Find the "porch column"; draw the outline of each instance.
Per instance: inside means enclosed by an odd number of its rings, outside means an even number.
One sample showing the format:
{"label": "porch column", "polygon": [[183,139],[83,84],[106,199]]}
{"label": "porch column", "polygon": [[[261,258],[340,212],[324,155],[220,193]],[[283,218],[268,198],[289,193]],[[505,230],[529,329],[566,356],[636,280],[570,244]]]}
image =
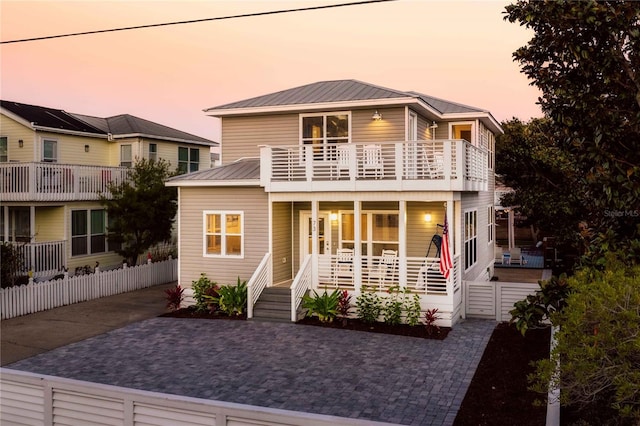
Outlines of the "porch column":
{"label": "porch column", "polygon": [[318,244],[319,240],[318,231],[319,207],[319,203],[317,200],[313,200],[311,204],[312,204],[312,218],[311,222],[312,230],[312,247],[311,251],[312,259],[312,288],[318,288],[319,284],[319,261]]}
{"label": "porch column", "polygon": [[361,294],[362,278],[362,256],[361,233],[361,201],[354,201],[354,277],[354,290],[357,294]]}
{"label": "porch column", "polygon": [[514,209],[508,209],[508,249],[510,250],[515,247],[515,238],[514,233],[515,235],[514,213]]}
{"label": "porch column", "polygon": [[3,220],[4,218],[3,227],[3,231],[4,241],[9,241],[9,207],[5,205],[6,206],[2,206],[3,212]]}
{"label": "porch column", "polygon": [[29,271],[36,272],[37,269],[35,264],[36,260],[36,252],[35,254],[36,247],[33,243],[37,242],[35,240],[36,219],[35,212],[35,206],[31,205],[30,208],[30,227],[29,231],[30,235],[30,261],[31,259],[30,265],[26,265]]}
{"label": "porch column", "polygon": [[406,200],[399,200],[399,261],[399,284],[401,288],[405,288],[407,285],[407,252],[406,248],[407,238],[406,227],[407,227],[406,204]]}

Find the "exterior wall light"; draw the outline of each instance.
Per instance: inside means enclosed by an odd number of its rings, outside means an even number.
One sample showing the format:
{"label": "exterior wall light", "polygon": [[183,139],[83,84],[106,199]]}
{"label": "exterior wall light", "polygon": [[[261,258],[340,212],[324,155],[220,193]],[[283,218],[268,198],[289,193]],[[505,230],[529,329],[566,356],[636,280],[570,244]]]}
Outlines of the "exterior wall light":
{"label": "exterior wall light", "polygon": [[378,121],[382,120],[382,114],[379,113],[376,109],[372,116],[372,120]]}
{"label": "exterior wall light", "polygon": [[424,218],[425,222],[430,223],[432,220],[432,215],[430,213],[426,213],[424,216]]}
{"label": "exterior wall light", "polygon": [[19,139],[18,144],[19,148],[23,148],[24,145],[24,141],[21,139]]}
{"label": "exterior wall light", "polygon": [[338,219],[338,214],[336,213],[331,213],[330,216],[330,220],[333,221],[337,221]]}
{"label": "exterior wall light", "polygon": [[90,148],[90,147],[89,145],[85,145],[84,148],[85,152],[89,152]]}

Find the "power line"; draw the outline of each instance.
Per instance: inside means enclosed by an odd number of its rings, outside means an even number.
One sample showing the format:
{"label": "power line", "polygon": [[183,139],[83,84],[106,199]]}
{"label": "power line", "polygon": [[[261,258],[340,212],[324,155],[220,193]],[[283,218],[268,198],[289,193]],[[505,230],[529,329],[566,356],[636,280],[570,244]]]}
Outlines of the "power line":
{"label": "power line", "polygon": [[287,13],[305,11],[325,9],[360,5],[396,1],[398,0],[365,0],[357,2],[299,8],[262,12],[244,14],[219,17],[209,18],[153,24],[98,30],[39,37],[5,41],[0,41],[0,44],[5,44],[18,43],[68,37],[104,33],[131,30],[157,27],[195,23],[240,18],[270,15]]}

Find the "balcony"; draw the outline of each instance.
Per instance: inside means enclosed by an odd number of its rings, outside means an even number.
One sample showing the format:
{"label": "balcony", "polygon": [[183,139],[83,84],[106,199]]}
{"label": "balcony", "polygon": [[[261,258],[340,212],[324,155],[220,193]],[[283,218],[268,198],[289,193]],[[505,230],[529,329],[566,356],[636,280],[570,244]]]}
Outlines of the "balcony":
{"label": "balcony", "polygon": [[120,183],[125,180],[130,169],[125,167],[109,167],[82,165],[72,165],[53,163],[28,162],[30,163],[0,163],[0,196],[3,201],[60,201],[99,200],[99,192],[108,195],[107,186],[109,182]]}
{"label": "balcony", "polygon": [[486,150],[475,146],[464,140],[425,140],[415,141],[372,143],[352,143],[320,145],[261,146],[261,183],[268,192],[363,191],[486,191],[488,186],[488,159]]}

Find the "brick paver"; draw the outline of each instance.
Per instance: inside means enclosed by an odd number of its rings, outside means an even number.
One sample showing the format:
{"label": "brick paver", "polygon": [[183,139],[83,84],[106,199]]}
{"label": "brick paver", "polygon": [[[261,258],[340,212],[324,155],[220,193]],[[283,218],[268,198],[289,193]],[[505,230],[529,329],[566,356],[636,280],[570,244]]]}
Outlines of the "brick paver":
{"label": "brick paver", "polygon": [[456,325],[445,340],[441,341],[290,324],[238,321],[153,318],[8,365],[9,368],[131,388],[268,407],[410,425],[451,425],[496,323],[482,320],[466,320]]}

